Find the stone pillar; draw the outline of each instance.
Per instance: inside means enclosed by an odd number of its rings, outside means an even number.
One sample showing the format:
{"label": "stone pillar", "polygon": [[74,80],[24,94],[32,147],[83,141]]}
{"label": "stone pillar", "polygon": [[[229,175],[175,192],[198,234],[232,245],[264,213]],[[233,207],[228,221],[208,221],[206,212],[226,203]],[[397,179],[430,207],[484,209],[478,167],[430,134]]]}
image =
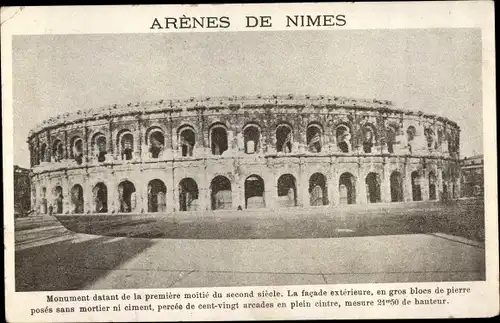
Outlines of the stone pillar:
{"label": "stone pillar", "polygon": [[422,170],[422,174],[420,184],[421,182],[420,187],[423,201],[428,201],[429,199],[429,173],[426,169]]}
{"label": "stone pillar", "polygon": [[64,159],[68,159],[69,157],[69,148],[70,150],[68,139],[68,134],[66,129],[64,132],[64,146],[63,157]]}
{"label": "stone pillar", "polygon": [[86,163],[89,161],[89,137],[88,139],[89,131],[87,126],[85,123],[84,132],[83,145],[83,162]]}
{"label": "stone pillar", "polygon": [[337,169],[339,167],[336,161],[336,159],[332,165],[332,185],[331,189],[332,199],[332,204],[334,205],[338,205],[340,204],[339,183],[339,177],[340,175]]}
{"label": "stone pillar", "polygon": [[387,203],[391,202],[391,198],[390,177],[391,173],[390,175],[389,165],[388,163],[384,163],[383,174],[383,176],[381,180],[381,198],[382,202]]}
{"label": "stone pillar", "polygon": [[367,204],[367,197],[366,184],[365,180],[364,173],[361,168],[361,164],[358,164],[358,169],[356,179],[356,195],[357,195],[355,200],[357,205],[358,204]]}
{"label": "stone pillar", "polygon": [[166,171],[167,177],[165,178],[166,192],[166,212],[169,213],[174,212],[174,210],[178,210],[178,205],[176,196],[174,194],[174,190],[176,185],[174,179],[174,174],[172,166],[172,162],[167,163]]}
{"label": "stone pillar", "polygon": [[411,175],[410,168],[406,160],[404,167],[403,189],[403,199],[406,203],[413,200],[412,192],[411,179]]}
{"label": "stone pillar", "polygon": [[265,203],[267,209],[276,209],[277,207],[277,178],[275,178],[274,172],[270,171],[269,171],[264,174],[264,179],[263,177],[265,189],[264,195]]}
{"label": "stone pillar", "polygon": [[297,182],[297,202],[298,206],[305,207],[306,207],[310,206],[309,189],[309,180],[307,176],[307,174],[304,168],[305,168],[303,157],[301,157],[300,160],[299,172]]}
{"label": "stone pillar", "polygon": [[109,181],[105,182],[106,187],[107,185],[108,203],[108,213],[116,213],[120,212],[120,206],[118,192],[118,184],[115,178],[114,177]]}
{"label": "stone pillar", "polygon": [[113,130],[112,119],[110,119],[109,122],[107,138],[107,148],[106,160],[108,161],[112,161],[115,159],[114,156],[114,150],[113,141],[114,143],[113,134]]}
{"label": "stone pillar", "polygon": [[436,195],[437,200],[442,200],[443,196],[443,182],[442,171],[439,170],[439,167],[438,170],[436,174],[437,179],[436,188]]}
{"label": "stone pillar", "polygon": [[47,139],[47,147],[46,156],[47,156],[46,160],[49,162],[53,161],[52,160],[52,142],[49,129],[46,133]]}
{"label": "stone pillar", "polygon": [[93,203],[93,188],[92,184],[87,176],[85,176],[83,184],[82,182],[83,194],[83,213],[85,214],[90,213],[88,212],[93,213],[95,210],[92,209]]}
{"label": "stone pillar", "polygon": [[202,174],[198,177],[194,177],[197,183],[199,192],[198,193],[198,211],[202,211],[211,210],[211,198],[210,183],[210,179],[208,179],[208,175],[206,169],[203,169]]}
{"label": "stone pillar", "polygon": [[243,210],[244,208],[245,210],[245,199],[244,184],[244,180],[246,179],[237,179],[239,180],[235,180],[235,182],[232,186],[232,208],[237,210],[238,206],[241,206]]}
{"label": "stone pillar", "polygon": [[67,177],[67,175],[65,175],[62,179],[62,183],[61,188],[62,186],[63,204],[63,214],[71,213],[72,211],[71,192],[71,188],[69,185],[69,181]]}

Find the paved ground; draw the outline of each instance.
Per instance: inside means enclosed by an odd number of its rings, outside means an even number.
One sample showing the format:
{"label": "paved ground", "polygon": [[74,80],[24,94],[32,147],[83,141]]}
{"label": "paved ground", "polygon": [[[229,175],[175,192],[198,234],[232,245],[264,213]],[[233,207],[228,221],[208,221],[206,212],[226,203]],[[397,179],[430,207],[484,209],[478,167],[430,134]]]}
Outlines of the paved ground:
{"label": "paved ground", "polygon": [[18,291],[93,289],[200,287],[250,285],[274,285],[390,282],[484,280],[484,249],[482,244],[458,237],[444,234],[417,234],[322,238],[284,239],[160,239],[104,236],[71,232],[59,224],[53,217],[16,220],[16,286]]}

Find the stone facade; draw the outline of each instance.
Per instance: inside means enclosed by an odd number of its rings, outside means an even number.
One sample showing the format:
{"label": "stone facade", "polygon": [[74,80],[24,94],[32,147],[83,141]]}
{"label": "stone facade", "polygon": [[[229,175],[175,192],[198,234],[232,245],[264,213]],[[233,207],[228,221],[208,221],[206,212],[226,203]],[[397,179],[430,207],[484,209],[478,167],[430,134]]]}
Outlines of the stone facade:
{"label": "stone facade", "polygon": [[459,150],[460,130],[456,123],[442,117],[398,109],[390,101],[368,100],[321,96],[272,96],[211,98],[130,103],[122,106],[116,105],[64,115],[46,121],[31,132],[28,139],[31,154],[32,204],[39,213],[78,213],[165,212],[219,209],[269,208],[387,202],[401,202],[458,197],[460,191]]}

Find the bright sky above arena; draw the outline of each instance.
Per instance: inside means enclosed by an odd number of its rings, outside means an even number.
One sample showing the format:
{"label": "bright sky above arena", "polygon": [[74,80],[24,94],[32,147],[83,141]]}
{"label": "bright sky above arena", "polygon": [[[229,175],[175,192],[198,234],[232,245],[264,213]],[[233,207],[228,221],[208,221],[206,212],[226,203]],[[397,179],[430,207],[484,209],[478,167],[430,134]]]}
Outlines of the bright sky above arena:
{"label": "bright sky above arena", "polygon": [[64,113],[112,104],[163,99],[214,96],[292,94],[329,95],[371,99],[392,100],[398,108],[426,112],[450,118],[461,126],[461,157],[482,153],[482,128],[481,35],[479,29],[403,29],[397,30],[284,31],[194,33],[175,33],[96,35],[49,35],[13,37],[14,131],[14,164],[29,168],[29,150],[26,142],[29,131],[45,119]]}

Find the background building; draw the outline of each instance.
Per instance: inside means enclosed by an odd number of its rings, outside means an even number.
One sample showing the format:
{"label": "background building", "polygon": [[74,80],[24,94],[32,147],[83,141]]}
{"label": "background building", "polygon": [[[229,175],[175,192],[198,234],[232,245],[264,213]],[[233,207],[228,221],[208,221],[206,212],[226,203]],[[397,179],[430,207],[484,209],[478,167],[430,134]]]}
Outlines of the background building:
{"label": "background building", "polygon": [[461,173],[461,197],[474,197],[483,196],[484,192],[484,162],[483,155],[476,155],[471,157],[466,157],[460,161]]}
{"label": "background building", "polygon": [[28,169],[22,168],[14,164],[14,208],[15,216],[22,216],[27,214],[31,210],[30,175],[29,176],[30,170]]}

